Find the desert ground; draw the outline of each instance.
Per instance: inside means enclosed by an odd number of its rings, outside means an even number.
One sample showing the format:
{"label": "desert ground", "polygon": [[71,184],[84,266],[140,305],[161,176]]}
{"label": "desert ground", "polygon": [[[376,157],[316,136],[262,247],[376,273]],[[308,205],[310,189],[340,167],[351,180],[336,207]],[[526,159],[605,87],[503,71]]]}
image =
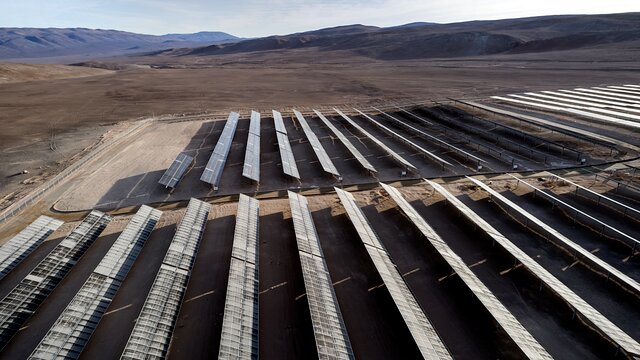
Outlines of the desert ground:
{"label": "desert ground", "polygon": [[[430,179],[441,185],[636,342],[640,340],[638,293],[546,233],[466,179],[468,175],[480,180],[637,283],[640,279],[639,250],[629,238],[640,239],[640,217],[623,209],[640,207],[640,131],[561,112],[511,105],[489,98],[494,95],[606,85],[639,84],[637,60],[630,56],[607,62],[607,52],[594,50],[584,61],[581,52],[449,59],[380,61],[368,58],[303,50],[204,57],[132,57],[105,59],[80,66],[50,68],[51,76],[12,75],[12,81],[0,84],[0,208],[8,208],[73,164],[83,165],[0,226],[0,242],[5,242],[42,214],[66,221],[63,225],[0,282],[0,298],[4,298],[94,208],[114,216],[112,222],[2,350],[1,358],[15,359],[28,357],[109,249],[140,205],[150,205],[165,212],[79,357],[87,359],[109,359],[120,356],[191,197],[213,204],[167,352],[170,359],[216,358],[219,349],[239,193],[259,199],[259,357],[266,359],[318,358],[318,353],[287,193],[292,190],[307,197],[333,286],[356,359],[421,358],[420,350],[333,187],[351,192],[413,295],[454,359],[524,359],[525,355],[461,278],[381,187],[380,181],[394,186],[481,281],[552,357],[560,359],[604,359],[632,357],[543,281],[423,180]],[[240,118],[218,191],[199,180],[231,111],[239,111]],[[261,112],[261,182],[255,183],[241,176],[252,109]],[[301,178],[299,182],[283,174],[271,109],[281,111]],[[612,139],[613,143],[537,125],[463,104],[455,100],[470,100]],[[293,109],[301,110],[343,179],[325,174],[299,122],[293,116]],[[161,176],[181,151],[196,159],[173,192],[157,183]],[[318,108],[377,169],[377,173],[368,173],[311,110]],[[416,167],[403,175],[404,167],[334,111],[333,107],[344,110],[354,122]],[[513,174],[566,202],[571,208],[548,200],[506,174]],[[614,200],[604,200],[553,178],[555,173]],[[383,109],[396,119],[449,144],[443,144],[396,124],[373,106]],[[390,127],[396,135],[384,131],[353,108]],[[416,149],[416,145],[452,164],[445,166]],[[32,68],[14,67],[26,75]],[[605,230],[602,221],[619,231]],[[576,208],[592,216],[577,215]]]}

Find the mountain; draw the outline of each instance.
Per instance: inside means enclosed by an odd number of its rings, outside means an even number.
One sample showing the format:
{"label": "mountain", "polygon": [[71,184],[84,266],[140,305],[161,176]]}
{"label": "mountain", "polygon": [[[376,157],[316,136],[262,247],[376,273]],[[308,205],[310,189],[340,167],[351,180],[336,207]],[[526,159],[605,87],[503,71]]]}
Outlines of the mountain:
{"label": "mountain", "polygon": [[[189,51],[182,50],[174,55],[219,55],[249,52],[280,51],[290,49],[314,49],[320,51],[345,51],[355,54],[383,60],[431,58],[442,58],[571,50],[580,48],[633,46],[637,49],[640,42],[640,13],[623,13],[625,14],[551,16],[485,21],[474,21],[448,24],[414,23],[387,28],[381,28],[358,25],[345,26],[280,36],[273,36],[225,44],[218,44],[195,48]],[[171,55],[170,51],[161,54]]]}
{"label": "mountain", "polygon": [[203,32],[192,34],[171,34],[159,36],[139,34],[113,30],[98,30],[82,28],[0,28],[0,59],[17,59],[70,56],[97,56],[118,55],[146,51],[151,51],[176,47],[195,47],[225,42],[239,41],[238,37],[222,32]]}

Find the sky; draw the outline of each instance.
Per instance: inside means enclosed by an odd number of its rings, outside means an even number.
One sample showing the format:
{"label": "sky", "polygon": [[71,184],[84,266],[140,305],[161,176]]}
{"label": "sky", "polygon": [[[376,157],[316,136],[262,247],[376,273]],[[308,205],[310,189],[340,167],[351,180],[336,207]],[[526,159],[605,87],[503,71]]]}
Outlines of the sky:
{"label": "sky", "polygon": [[229,1],[207,0],[0,0],[0,27],[79,27],[121,30],[147,34],[188,33],[203,31],[223,31],[240,37],[255,37],[279,34],[286,34],[348,24],[360,24],[380,26],[391,26],[421,21],[443,23],[473,20],[484,20],[558,14],[590,14],[640,11],[640,0],[341,0],[235,0]]}

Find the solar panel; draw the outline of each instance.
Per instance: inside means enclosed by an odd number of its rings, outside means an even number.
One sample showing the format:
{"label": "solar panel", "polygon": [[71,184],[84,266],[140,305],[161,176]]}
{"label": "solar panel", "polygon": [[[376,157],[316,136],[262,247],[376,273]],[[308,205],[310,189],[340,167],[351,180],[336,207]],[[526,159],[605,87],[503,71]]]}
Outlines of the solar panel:
{"label": "solar panel", "polygon": [[137,319],[132,332],[122,354],[121,359],[164,359],[166,355],[192,268],[205,227],[211,205],[205,202],[192,198],[190,201],[184,216],[178,227],[171,243]]}
{"label": "solar panel", "polygon": [[217,143],[205,169],[201,177],[201,180],[210,184],[211,184],[217,191],[227,157],[232,144],[239,117],[239,114],[235,112],[231,112],[220,137]]}
{"label": "solar panel", "polygon": [[402,316],[420,351],[425,359],[453,359],[448,351],[431,323],[413,295],[381,242],[355,201],[353,195],[336,187],[335,189],[349,217],[392,298]]}
{"label": "solar panel", "polygon": [[629,103],[629,106],[640,106],[640,101],[630,99],[604,95],[607,93],[595,92],[582,91],[580,90],[577,89],[573,90],[558,90],[559,92],[579,95],[583,96],[587,96],[593,98],[613,100],[618,102],[622,102]]}
{"label": "solar panel", "polygon": [[421,130],[402,121],[383,111],[379,109],[374,107],[374,109],[378,111],[394,121],[395,123],[412,131],[413,132],[425,137],[426,137],[439,143],[450,149],[478,162],[486,163],[486,161],[480,158],[444,141]]}
{"label": "solar panel", "polygon": [[97,326],[143,246],[161,216],[162,212],[147,206],[143,205],[134,216],[104,257],[38,345],[29,358],[34,359],[50,359],[54,358],[77,359]]}
{"label": "solar panel", "polygon": [[571,134],[575,136],[589,139],[591,141],[601,142],[607,145],[614,144],[624,147],[633,149],[640,152],[640,148],[622,141],[593,132],[551,121],[502,109],[491,106],[484,105],[476,102],[458,100],[460,103],[490,112],[508,116],[543,127],[552,129],[559,132]]}
{"label": "solar panel", "polygon": [[285,126],[283,120],[281,113],[275,110],[272,110],[275,125],[276,131],[287,135],[287,131]]}
{"label": "solar panel", "polygon": [[280,153],[283,170],[284,173],[288,175],[297,179],[300,179],[300,177],[297,166],[290,144],[286,133],[276,132]]}
{"label": "solar panel", "polygon": [[611,91],[617,93],[627,94],[640,96],[636,91],[622,87],[612,86],[607,86],[606,88],[598,87],[594,87],[594,89]]}
{"label": "solar panel", "polygon": [[259,354],[259,303],[258,299],[259,287],[258,264],[259,201],[248,196],[241,194],[238,206],[228,284],[227,289],[219,354],[218,359],[257,359]]}
{"label": "solar panel", "polygon": [[308,203],[305,197],[289,191],[288,194],[296,238],[310,312],[319,359],[355,359],[354,355],[333,287],[332,281],[324,258],[311,213],[308,207]]}
{"label": "solar panel", "polygon": [[452,164],[420,146],[407,138],[401,135],[365,114],[359,110],[354,108],[354,109],[364,117],[373,123],[385,132],[397,138],[411,147],[419,151],[431,159],[441,163],[443,165],[453,166]]}
{"label": "solar panel", "polygon": [[466,177],[472,182],[491,194],[492,198],[496,199],[514,211],[522,215],[532,223],[543,229],[544,232],[570,248],[577,254],[581,255],[592,264],[605,271],[608,275],[613,277],[637,292],[640,293],[640,286],[637,282],[610,265],[557,231],[513,202],[480,181],[470,177]]}
{"label": "solar panel", "polygon": [[623,120],[609,116],[598,114],[593,113],[573,108],[563,107],[559,106],[547,105],[531,101],[520,100],[516,99],[503,97],[499,96],[492,96],[493,99],[514,103],[522,104],[555,111],[566,112],[610,123],[613,123],[633,128],[640,128],[640,123],[632,121]]}
{"label": "solar panel", "polygon": [[58,228],[63,224],[63,221],[58,220],[45,216],[40,216],[33,222],[19,233],[13,237],[0,247],[0,279],[4,278],[8,273],[12,270],[25,258],[30,254],[54,232]]}
{"label": "solar panel", "polygon": [[[528,96],[513,94],[509,95],[509,96],[535,102],[549,104],[569,108],[582,110],[586,110],[591,112],[604,113],[608,115],[616,116],[636,120],[640,120],[640,116],[631,114],[624,113],[617,111],[607,110],[602,107],[608,107],[618,109],[621,107],[607,106],[603,105],[595,106],[593,104],[589,106],[577,105],[572,104],[572,102],[577,102],[573,100],[562,100],[566,102],[562,102],[535,98]],[[637,111],[637,109],[632,109],[628,111]],[[544,95],[538,95],[541,97]]]}
{"label": "solar panel", "polygon": [[585,92],[605,95],[614,97],[622,99],[629,99],[634,100],[634,102],[640,101],[640,96],[636,96],[628,94],[620,93],[611,90],[611,89],[595,87],[590,89],[580,88],[579,88],[574,89],[581,92]]}
{"label": "solar panel", "polygon": [[[608,108],[626,111],[631,112],[640,112],[640,109],[629,107],[625,104],[615,105],[617,104],[604,103],[596,102],[589,100],[578,100],[570,98],[567,96],[560,94],[560,96],[553,95],[548,92],[540,93],[533,93],[529,92],[524,95],[545,99],[550,99],[556,101],[561,101],[567,103],[571,103],[566,106],[575,106],[571,104],[583,105],[588,109],[594,111],[602,111],[603,108]],[[629,114],[625,114],[621,113],[626,116],[629,116]],[[538,101],[543,101],[539,99],[535,99]],[[593,108],[600,108],[598,109],[591,109]],[[618,114],[615,111],[614,114]]]}
{"label": "solar panel", "polygon": [[366,169],[372,172],[377,172],[375,168],[366,159],[341,131],[330,122],[323,114],[316,110],[313,110],[315,113],[328,128],[330,129],[349,151],[360,164]]}
{"label": "solar panel", "polygon": [[544,91],[540,91],[544,94],[556,95],[560,99],[564,99],[568,98],[588,101],[595,104],[595,103],[602,104],[621,106],[628,107],[640,106],[640,105],[623,102],[622,101],[601,99],[593,97],[586,95],[575,95],[571,93],[566,92]]}
{"label": "solar panel", "polygon": [[248,136],[243,169],[243,176],[244,176],[259,183],[260,175],[260,114],[252,110],[250,124],[250,128]]}
{"label": "solar panel", "polygon": [[170,166],[165,172],[159,181],[160,184],[165,185],[165,187],[175,188],[185,173],[188,168],[193,162],[194,158],[186,154],[182,153],[177,156]]}
{"label": "solar panel", "polygon": [[623,85],[625,86],[607,86],[607,88],[617,89],[622,90],[629,91],[630,93],[634,93],[640,95],[640,89],[627,85]]}
{"label": "solar panel", "polygon": [[598,331],[617,345],[625,352],[634,356],[640,356],[640,344],[624,332],[576,294],[539,264],[520,249],[507,238],[440,185],[431,181],[425,179],[436,191],[442,195],[464,215],[468,219],[475,224],[508,252],[528,270],[533,275],[537,277],[557,295],[565,301],[572,308],[585,319],[595,327]]}
{"label": "solar panel", "polygon": [[399,163],[407,168],[411,168],[416,169],[416,167],[398,154],[359,125],[338,109],[334,108],[334,110],[352,126],[356,128],[360,132],[381,148],[386,152]]}
{"label": "solar panel", "polygon": [[398,190],[391,186],[381,183],[380,184],[395,202],[406,216],[420,231],[436,250],[480,301],[506,333],[529,359],[553,359],[550,355],[495,296],[464,262],[433,229],[418,213],[401,194]]}
{"label": "solar panel", "polygon": [[306,120],[299,111],[293,110],[296,117],[301,124],[304,131],[324,171],[333,175],[337,177],[341,177],[339,173],[329,156],[317,137],[314,133],[311,128],[308,124]]}
{"label": "solar panel", "polygon": [[[558,179],[565,182],[570,184],[575,187],[593,195],[596,195],[599,199],[603,199],[623,208],[625,216],[628,210],[629,211],[640,215],[640,210],[634,208],[604,195],[596,192],[590,189],[559,176],[555,174],[550,174]],[[624,164],[627,165],[629,164]]]}
{"label": "solar panel", "polygon": [[17,285],[0,301],[0,347],[4,347],[13,336],[36,310],[66,275],[89,247],[97,238],[111,220],[109,216],[101,212],[94,210],[66,237]]}

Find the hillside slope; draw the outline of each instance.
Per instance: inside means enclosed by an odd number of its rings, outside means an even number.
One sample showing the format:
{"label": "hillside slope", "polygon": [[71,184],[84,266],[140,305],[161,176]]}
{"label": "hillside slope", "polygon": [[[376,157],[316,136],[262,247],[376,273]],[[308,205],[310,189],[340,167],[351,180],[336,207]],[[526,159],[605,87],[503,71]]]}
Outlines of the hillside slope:
{"label": "hillside slope", "polygon": [[[447,24],[416,23],[388,28],[380,28],[357,25],[326,29],[282,36],[276,36],[247,40],[231,44],[222,44],[195,48],[186,53],[183,48],[177,55],[216,55],[262,51],[273,51],[291,49],[313,48],[323,51],[333,51],[340,50],[383,60],[428,58],[449,58],[454,57],[517,53],[554,51],[601,46],[629,46],[640,43],[640,13],[624,13],[626,14],[553,16],[487,21],[476,21]],[[171,51],[163,54],[170,55]]]}
{"label": "hillside slope", "polygon": [[145,51],[150,51],[178,47],[193,47],[237,40],[235,36],[221,32],[203,32],[192,34],[171,34],[160,36],[146,35],[114,30],[97,30],[81,28],[71,28],[67,29],[49,28],[45,29],[35,28],[0,28],[0,59],[36,58],[45,57],[80,55],[94,56],[99,55],[117,55]]}

